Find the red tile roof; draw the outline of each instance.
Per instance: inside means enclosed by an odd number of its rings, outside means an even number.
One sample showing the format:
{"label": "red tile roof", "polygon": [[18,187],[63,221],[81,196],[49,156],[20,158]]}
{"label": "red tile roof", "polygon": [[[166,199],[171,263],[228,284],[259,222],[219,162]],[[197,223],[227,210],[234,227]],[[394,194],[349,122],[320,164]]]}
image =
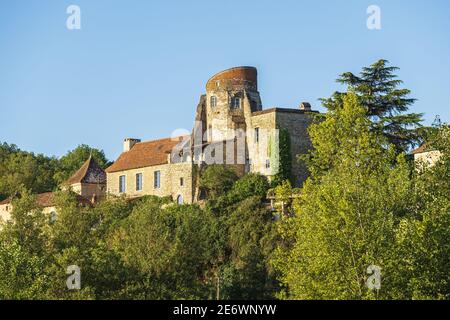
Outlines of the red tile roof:
{"label": "red tile roof", "polygon": [[2,201],[0,201],[0,205],[3,205],[8,204],[12,201],[11,200],[9,197],[8,199],[6,199]]}
{"label": "red tile roof", "polygon": [[54,203],[55,197],[53,192],[46,192],[48,193],[44,193],[38,194],[36,196],[36,201],[38,205],[38,206],[45,207],[49,207],[54,205]]}
{"label": "red tile roof", "polygon": [[427,148],[428,150],[426,143],[423,144],[419,147],[415,149],[411,152],[413,154],[417,154],[422,153],[428,151]]}
{"label": "red tile roof", "polygon": [[131,151],[123,152],[115,162],[105,170],[109,173],[146,167],[164,164],[168,163],[168,154],[182,141],[188,137],[177,137],[175,138],[166,138],[158,140],[149,141],[136,143],[131,149]]}

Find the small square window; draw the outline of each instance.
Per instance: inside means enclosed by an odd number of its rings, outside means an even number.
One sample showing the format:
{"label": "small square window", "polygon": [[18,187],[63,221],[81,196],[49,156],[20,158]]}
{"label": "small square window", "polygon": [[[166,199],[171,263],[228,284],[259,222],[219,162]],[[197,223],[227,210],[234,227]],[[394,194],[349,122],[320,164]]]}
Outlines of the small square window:
{"label": "small square window", "polygon": [[268,169],[270,168],[270,160],[268,159],[266,159],[265,168]]}

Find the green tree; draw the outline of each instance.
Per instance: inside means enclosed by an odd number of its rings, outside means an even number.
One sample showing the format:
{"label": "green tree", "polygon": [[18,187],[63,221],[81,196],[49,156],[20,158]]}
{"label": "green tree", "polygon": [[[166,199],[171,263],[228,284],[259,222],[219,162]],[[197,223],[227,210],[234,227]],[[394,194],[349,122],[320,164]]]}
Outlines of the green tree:
{"label": "green tree", "polygon": [[234,170],[224,165],[218,165],[217,164],[213,165],[207,166],[201,174],[200,184],[200,188],[203,188],[206,192],[209,199],[217,198],[219,196],[224,194],[229,191],[232,187],[234,183],[238,178]]}
{"label": "green tree", "polygon": [[261,201],[261,197],[255,195],[246,198],[239,202],[227,208],[228,214],[221,217],[222,221],[222,226],[227,232],[224,252],[226,252],[227,256],[220,268],[221,272],[221,288],[220,299],[268,299],[273,298],[275,293],[278,288],[274,273],[269,263],[270,258],[276,245],[276,231],[271,212],[267,208]]}
{"label": "green tree", "polygon": [[6,223],[0,231],[0,299],[37,299],[45,297],[46,286],[48,278],[45,273],[45,266],[49,261],[48,257],[49,247],[49,239],[46,220],[45,216],[37,205],[35,197],[27,190],[23,189],[18,197],[13,200],[13,210],[11,214],[11,220]]}
{"label": "green tree", "polygon": [[[410,90],[399,88],[402,83],[394,73],[399,68],[388,65],[388,60],[379,60],[370,66],[363,68],[361,74],[358,76],[350,72],[343,73],[337,80],[337,82],[345,85],[357,95],[361,104],[366,110],[366,116],[372,121],[371,129],[384,135],[389,143],[393,144],[398,152],[407,151],[408,147],[416,145],[421,139],[420,132],[417,130],[422,120],[422,114],[414,113],[407,113],[409,106],[413,104],[415,99],[409,98]],[[342,108],[344,97],[347,93],[335,92],[331,98],[321,100],[328,110],[334,110],[337,108]]]}
{"label": "green tree", "polygon": [[450,284],[448,270],[450,270],[450,244],[448,240],[450,235],[450,131],[447,125],[432,131],[427,144],[429,149],[441,152],[440,158],[433,166],[424,168],[419,163],[416,169],[414,189],[410,196],[410,210],[404,217],[398,227],[396,248],[394,253],[395,257],[392,262],[392,268],[398,271],[398,275],[389,279],[388,285],[391,285],[392,299],[450,299]]}
{"label": "green tree", "polygon": [[49,158],[42,155],[36,155],[32,153],[22,151],[14,145],[9,145],[4,143],[0,145],[0,199],[2,199],[13,196],[19,192],[23,188],[30,190],[34,193],[39,193],[51,191],[57,186],[53,178],[58,161],[54,158]]}
{"label": "green tree", "polygon": [[[95,208],[78,204],[77,195],[71,192],[59,192],[56,197],[58,217],[56,221],[52,226],[53,259],[46,272],[52,276],[50,282],[49,297],[54,298],[77,299],[112,299],[117,298],[120,291],[125,286],[127,273],[120,255],[113,249],[109,241],[113,228],[118,225],[131,211],[130,205],[122,198],[113,198],[105,200]],[[81,271],[81,280],[82,286],[81,291],[75,290],[71,291],[67,289],[65,280],[67,279],[66,268],[71,265],[77,265]]]}
{"label": "green tree", "polygon": [[210,270],[209,281],[215,284],[215,292],[213,297],[221,299],[265,299],[273,297],[277,287],[277,282],[271,266],[268,262],[276,243],[276,231],[273,221],[273,217],[265,202],[269,184],[266,177],[258,174],[247,174],[236,181],[228,191],[216,197],[208,199],[206,206],[207,212],[213,213],[214,221],[211,242],[210,246],[213,250],[214,257]]}
{"label": "green tree", "polygon": [[163,210],[162,206],[169,204],[155,197],[149,197],[137,203],[132,212],[117,229],[111,241],[115,249],[120,255],[130,273],[126,286],[121,293],[121,297],[137,299],[204,299],[210,296],[211,289],[205,281],[205,271],[211,258],[209,245],[211,234],[211,216],[206,214],[196,206],[190,205],[170,205]]}
{"label": "green tree", "polygon": [[[396,158],[392,149],[385,150],[383,140],[373,132],[364,108],[359,105],[357,97],[352,93],[345,95],[343,107],[332,110],[326,114],[324,121],[313,126],[312,142],[316,156],[314,164],[319,168],[326,164],[328,170],[324,172],[313,169],[313,176],[305,184],[300,197],[296,202],[296,216],[281,224],[282,234],[284,238],[283,245],[278,249],[274,264],[281,274],[281,280],[286,289],[280,297],[299,299],[359,299],[388,297],[389,293],[382,289],[378,292],[371,291],[366,287],[367,269],[371,264],[381,267],[384,274],[393,274],[397,271],[390,269],[391,253],[395,243],[395,224],[407,209],[411,188],[409,167],[404,157]],[[331,158],[328,151],[333,143],[339,146]]]}
{"label": "green tree", "polygon": [[15,240],[0,241],[0,300],[23,299],[37,299],[42,298],[45,291],[45,286],[47,278],[44,272],[45,260],[41,257],[32,255],[26,250]]}

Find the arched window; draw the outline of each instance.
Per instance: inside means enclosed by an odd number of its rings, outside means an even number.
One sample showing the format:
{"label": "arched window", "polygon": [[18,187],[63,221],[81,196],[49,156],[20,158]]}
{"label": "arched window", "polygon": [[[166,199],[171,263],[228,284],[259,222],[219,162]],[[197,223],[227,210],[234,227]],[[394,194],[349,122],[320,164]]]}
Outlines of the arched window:
{"label": "arched window", "polygon": [[217,97],[215,96],[211,96],[210,100],[210,104],[212,108],[216,107],[217,105]]}
{"label": "arched window", "polygon": [[177,204],[179,205],[183,204],[183,199],[182,195],[178,195],[177,198]]}

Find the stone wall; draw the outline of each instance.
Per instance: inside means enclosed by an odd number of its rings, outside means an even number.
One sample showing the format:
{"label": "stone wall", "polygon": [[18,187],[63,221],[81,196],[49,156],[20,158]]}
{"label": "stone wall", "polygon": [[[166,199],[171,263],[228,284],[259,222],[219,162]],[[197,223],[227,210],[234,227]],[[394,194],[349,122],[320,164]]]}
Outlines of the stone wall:
{"label": "stone wall", "polygon": [[[229,69],[221,72],[212,77],[207,83],[206,88],[206,128],[208,132],[207,142],[233,139],[235,134],[235,130],[246,130],[246,124],[247,108],[250,112],[261,110],[262,108],[260,96],[257,90],[257,74],[255,68],[247,67],[238,67]],[[233,99],[239,99],[240,103],[236,108],[233,103]],[[216,105],[212,106],[212,98],[215,97]]]}
{"label": "stone wall", "polygon": [[284,110],[276,112],[276,122],[279,127],[287,129],[289,131],[291,143],[292,167],[292,173],[293,185],[296,187],[300,187],[308,176],[308,172],[306,166],[298,160],[298,156],[301,154],[306,154],[311,147],[311,144],[307,130],[312,121],[312,116],[306,112],[302,112],[299,110],[292,109],[291,111]]}
{"label": "stone wall", "polygon": [[[248,155],[250,163],[250,172],[266,175],[270,179],[277,171],[277,164],[272,162],[271,164],[272,153],[275,152],[274,148],[277,137],[276,136],[276,116],[275,112],[265,112],[263,113],[255,113],[251,118],[247,132],[247,141]],[[256,127],[259,131],[259,141],[256,141]],[[267,166],[267,162],[269,162],[269,166]]]}
{"label": "stone wall", "polygon": [[12,210],[12,205],[9,203],[5,204],[0,205],[0,225],[1,223],[1,222],[5,222],[10,219],[11,212]]}
{"label": "stone wall", "polygon": [[432,151],[428,151],[414,154],[414,161],[418,166],[420,170],[422,167],[426,168],[431,167],[441,158],[442,154],[440,151],[436,150],[430,150]]}
{"label": "stone wall", "polygon": [[[125,175],[125,194],[129,197],[137,197],[147,195],[153,195],[162,197],[171,196],[175,201],[180,194],[183,198],[184,203],[193,203],[193,179],[192,175],[193,169],[193,164],[189,162],[185,163],[173,163],[154,166],[111,173],[107,173],[107,179],[108,193],[115,195],[120,195],[119,188],[119,177]],[[136,191],[136,174],[142,173],[142,191]],[[154,171],[160,171],[160,188],[154,188]],[[183,186],[181,186],[181,178],[183,178]]]}
{"label": "stone wall", "polygon": [[[11,219],[11,212],[13,211],[13,207],[11,203],[7,203],[9,204],[4,204],[0,205],[0,229],[3,222],[4,223]],[[51,213],[57,213],[56,207],[52,206],[48,207],[44,207],[42,208],[42,212],[43,214],[48,216],[49,218]]]}
{"label": "stone wall", "polygon": [[78,183],[76,184],[72,184],[70,187],[72,191],[91,201],[95,194],[95,196],[97,200],[103,198],[106,192],[106,184],[102,184],[82,183]]}
{"label": "stone wall", "polygon": [[[277,156],[279,152],[278,145],[278,133],[277,128],[282,129],[287,129],[289,133],[291,142],[292,172],[292,180],[294,187],[300,187],[306,179],[308,175],[306,167],[298,159],[298,155],[307,153],[311,145],[307,129],[311,122],[312,118],[309,113],[296,109],[274,108],[252,113],[247,132],[247,139],[248,153],[252,163],[250,171],[259,173],[268,176],[269,180],[272,176],[278,172],[279,165]],[[256,144],[255,132],[255,128],[259,128],[259,142]]]}

